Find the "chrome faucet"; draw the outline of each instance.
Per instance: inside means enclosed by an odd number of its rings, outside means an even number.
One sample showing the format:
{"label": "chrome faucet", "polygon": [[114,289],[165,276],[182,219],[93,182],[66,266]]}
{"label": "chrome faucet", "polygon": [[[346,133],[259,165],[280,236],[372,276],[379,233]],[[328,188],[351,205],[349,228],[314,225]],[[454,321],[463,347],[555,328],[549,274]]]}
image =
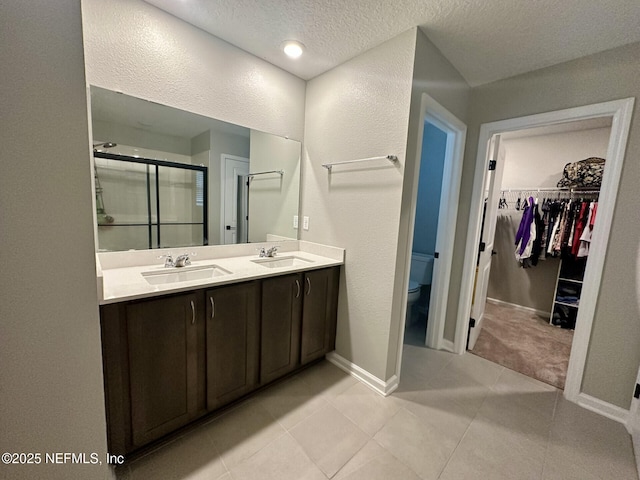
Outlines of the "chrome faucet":
{"label": "chrome faucet", "polygon": [[[185,254],[180,255],[175,259],[174,264],[175,267],[183,267],[191,264],[190,255],[189,257],[190,254],[185,253]],[[192,255],[196,255],[192,253],[191,255]]]}
{"label": "chrome faucet", "polygon": [[261,247],[259,250],[259,257],[273,257],[275,256],[278,249],[278,247],[277,246],[273,246],[267,249],[265,247]]}
{"label": "chrome faucet", "polygon": [[190,256],[194,256],[197,254],[193,253],[190,254],[186,253],[182,254],[175,258],[174,260],[171,252],[167,254],[158,256],[157,258],[165,258],[165,262],[164,267],[166,268],[179,267],[183,267],[191,264]]}
{"label": "chrome faucet", "polygon": [[157,258],[159,259],[164,258],[165,262],[164,267],[167,268],[174,267],[175,265],[171,252],[167,254],[158,256]]}

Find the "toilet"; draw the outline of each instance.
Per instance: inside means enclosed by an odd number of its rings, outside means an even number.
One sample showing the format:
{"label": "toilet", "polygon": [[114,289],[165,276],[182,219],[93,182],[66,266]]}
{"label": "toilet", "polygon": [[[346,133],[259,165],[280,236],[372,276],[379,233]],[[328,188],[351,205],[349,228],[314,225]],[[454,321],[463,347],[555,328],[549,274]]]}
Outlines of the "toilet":
{"label": "toilet", "polygon": [[430,285],[432,280],[434,257],[433,255],[412,252],[407,302],[406,325],[411,325],[415,320],[415,315],[413,315],[414,306],[421,296],[421,287],[424,285]]}

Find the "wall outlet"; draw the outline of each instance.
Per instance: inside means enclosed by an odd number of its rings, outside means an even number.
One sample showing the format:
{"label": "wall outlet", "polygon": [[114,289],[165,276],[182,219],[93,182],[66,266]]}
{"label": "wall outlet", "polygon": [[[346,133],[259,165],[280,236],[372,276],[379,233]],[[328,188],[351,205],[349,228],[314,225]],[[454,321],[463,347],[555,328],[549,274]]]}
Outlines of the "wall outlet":
{"label": "wall outlet", "polygon": [[293,228],[296,229],[298,228],[298,215],[294,215],[293,218]]}
{"label": "wall outlet", "polygon": [[305,230],[309,230],[309,218],[308,216],[304,216],[303,219],[303,229]]}

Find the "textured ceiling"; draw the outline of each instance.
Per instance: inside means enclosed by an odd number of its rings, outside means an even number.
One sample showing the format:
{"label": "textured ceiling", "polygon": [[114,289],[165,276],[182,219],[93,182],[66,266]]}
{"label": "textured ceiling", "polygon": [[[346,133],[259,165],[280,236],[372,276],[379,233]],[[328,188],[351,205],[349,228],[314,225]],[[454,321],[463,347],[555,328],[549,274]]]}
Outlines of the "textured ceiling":
{"label": "textured ceiling", "polygon": [[[413,27],[418,25],[472,86],[486,83],[630,43],[640,41],[640,1],[634,0],[267,0],[145,0],[150,3],[212,34],[300,77],[308,80]],[[296,60],[289,59],[281,52],[281,43],[288,39],[300,40],[306,47],[306,54]]]}

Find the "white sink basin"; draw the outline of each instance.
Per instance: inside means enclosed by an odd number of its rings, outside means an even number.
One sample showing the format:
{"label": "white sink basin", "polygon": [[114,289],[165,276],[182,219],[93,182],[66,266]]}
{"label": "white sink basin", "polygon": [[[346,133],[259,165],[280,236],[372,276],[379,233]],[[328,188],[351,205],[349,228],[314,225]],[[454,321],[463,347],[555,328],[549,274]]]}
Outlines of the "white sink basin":
{"label": "white sink basin", "polygon": [[303,258],[295,256],[280,256],[276,257],[273,257],[251,260],[255,263],[268,268],[279,268],[297,266],[304,266],[308,265],[314,261]]}
{"label": "white sink basin", "polygon": [[167,270],[148,272],[142,272],[141,274],[148,283],[152,285],[166,284],[193,281],[196,280],[204,280],[215,277],[230,274],[231,272],[216,265],[203,266],[175,268]]}

